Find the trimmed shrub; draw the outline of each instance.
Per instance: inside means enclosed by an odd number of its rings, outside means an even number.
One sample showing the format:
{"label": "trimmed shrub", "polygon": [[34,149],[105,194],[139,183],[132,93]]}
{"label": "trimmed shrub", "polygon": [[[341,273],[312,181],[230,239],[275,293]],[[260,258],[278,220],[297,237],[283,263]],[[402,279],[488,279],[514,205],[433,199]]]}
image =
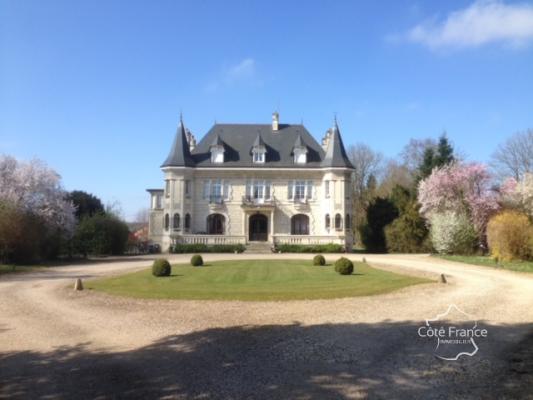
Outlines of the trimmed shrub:
{"label": "trimmed shrub", "polygon": [[520,260],[525,260],[533,258],[533,228],[527,215],[523,213],[515,211],[503,211],[490,219],[487,228],[487,239],[490,252],[495,259],[503,261]]}
{"label": "trimmed shrub", "polygon": [[324,266],[326,262],[326,261],[323,255],[315,255],[313,259],[313,265],[318,266]]}
{"label": "trimmed shrub", "polygon": [[236,253],[234,252],[240,253],[244,252],[245,248],[244,244],[218,245],[192,244],[176,244],[171,250],[171,252],[176,253]]}
{"label": "trimmed shrub", "polygon": [[170,276],[171,270],[171,266],[167,259],[157,259],[153,261],[152,270],[152,275],[156,276],[157,277],[161,277]]}
{"label": "trimmed shrub", "polygon": [[445,254],[456,254],[467,255],[474,254],[478,245],[479,241],[476,230],[469,219],[465,214],[451,211],[445,211],[445,212],[433,214],[430,218],[431,226],[430,231],[431,241],[434,248],[438,253]]}
{"label": "trimmed shrub", "polygon": [[323,245],[295,245],[285,244],[277,245],[275,249],[276,252],[289,253],[340,253],[344,252],[344,246],[337,244],[330,243]]}
{"label": "trimmed shrub", "polygon": [[348,259],[344,257],[341,257],[336,261],[334,265],[335,269],[336,272],[342,275],[350,275],[352,274],[354,270],[354,266],[351,260]]}
{"label": "trimmed shrub", "polygon": [[202,266],[203,264],[203,259],[201,255],[197,254],[196,254],[192,256],[190,262],[192,266]]}

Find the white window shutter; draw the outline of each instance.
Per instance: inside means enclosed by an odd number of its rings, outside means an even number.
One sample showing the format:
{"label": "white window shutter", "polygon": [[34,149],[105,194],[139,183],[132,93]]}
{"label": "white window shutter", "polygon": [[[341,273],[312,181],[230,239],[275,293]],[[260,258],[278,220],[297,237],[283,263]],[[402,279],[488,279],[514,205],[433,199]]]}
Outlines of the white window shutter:
{"label": "white window shutter", "polygon": [[223,183],[223,197],[224,199],[228,199],[229,197],[229,182],[226,180],[224,180]]}
{"label": "white window shutter", "polygon": [[288,186],[288,199],[292,199],[293,197],[293,189],[294,183],[293,181],[289,181]]}

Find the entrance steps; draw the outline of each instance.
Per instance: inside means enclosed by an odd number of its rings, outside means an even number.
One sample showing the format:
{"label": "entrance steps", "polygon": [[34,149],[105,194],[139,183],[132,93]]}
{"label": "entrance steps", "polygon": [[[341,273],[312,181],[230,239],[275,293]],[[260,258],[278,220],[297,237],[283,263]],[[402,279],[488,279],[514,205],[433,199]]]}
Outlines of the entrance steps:
{"label": "entrance steps", "polygon": [[271,243],[264,241],[266,242],[249,242],[246,246],[246,253],[271,254],[273,245]]}

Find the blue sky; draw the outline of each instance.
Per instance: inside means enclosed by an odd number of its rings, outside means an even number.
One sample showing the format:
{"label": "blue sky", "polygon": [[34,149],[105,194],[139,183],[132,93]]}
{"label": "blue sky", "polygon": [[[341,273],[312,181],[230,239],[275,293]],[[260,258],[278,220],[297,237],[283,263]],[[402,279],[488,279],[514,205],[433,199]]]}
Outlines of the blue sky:
{"label": "blue sky", "polygon": [[437,137],[444,129],[458,148],[471,159],[487,161],[497,145],[514,132],[533,127],[533,3],[484,1],[415,2],[402,0],[386,2],[322,1],[189,1],[0,1],[0,151],[22,159],[41,158],[62,175],[65,188],[87,190],[107,201],[120,201],[128,219],[148,203],[147,187],[161,187],[162,175],[159,166],[169,150],[181,110],[187,125],[199,139],[214,122],[270,122],[272,110],[279,108],[281,122],[303,122],[315,137],[319,139],[330,125],[336,111],[346,145],[361,141],[393,158],[411,138]]}

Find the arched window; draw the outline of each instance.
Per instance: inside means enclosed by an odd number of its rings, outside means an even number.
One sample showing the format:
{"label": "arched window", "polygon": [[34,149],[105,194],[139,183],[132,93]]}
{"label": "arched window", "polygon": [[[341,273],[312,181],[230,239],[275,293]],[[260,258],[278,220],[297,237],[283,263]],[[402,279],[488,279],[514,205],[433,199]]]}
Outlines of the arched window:
{"label": "arched window", "polygon": [[180,215],[179,213],[175,213],[173,217],[173,228],[175,231],[179,230],[180,226]]}
{"label": "arched window", "polygon": [[169,229],[170,222],[169,215],[170,214],[165,214],[164,219],[164,227],[167,232]]}
{"label": "arched window", "polygon": [[207,217],[207,233],[210,234],[216,235],[220,235],[224,234],[225,217],[221,214],[212,214]]}
{"label": "arched window", "polygon": [[189,213],[188,212],[185,216],[185,230],[188,231],[190,230],[191,222],[191,217]]}
{"label": "arched window", "polygon": [[309,233],[309,218],[307,215],[301,214],[296,214],[298,215],[294,215],[291,219],[291,234],[294,235],[308,235]]}
{"label": "arched window", "polygon": [[346,214],[345,221],[345,227],[347,230],[351,229],[351,219],[350,214]]}
{"label": "arched window", "polygon": [[331,223],[330,215],[328,214],[326,214],[325,217],[325,229],[328,230],[330,229]]}
{"label": "arched window", "polygon": [[337,230],[341,230],[342,228],[342,216],[340,214],[336,214],[335,217],[335,229]]}

